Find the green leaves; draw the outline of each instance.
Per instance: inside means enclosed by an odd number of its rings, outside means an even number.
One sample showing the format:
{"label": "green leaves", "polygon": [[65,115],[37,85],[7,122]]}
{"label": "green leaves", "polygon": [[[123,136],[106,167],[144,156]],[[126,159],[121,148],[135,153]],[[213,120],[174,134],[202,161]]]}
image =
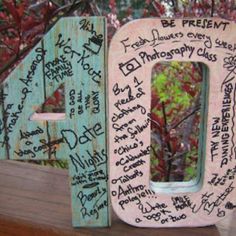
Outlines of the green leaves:
{"label": "green leaves", "polygon": [[153,138],[151,143],[152,147],[151,158],[151,172],[153,180],[158,181],[178,181],[182,178],[183,181],[188,181],[196,177],[197,169],[197,162],[198,154],[196,145],[192,145],[198,143],[199,133],[199,113],[196,108],[199,104],[199,97],[202,79],[200,68],[196,63],[172,61],[173,62],[165,62],[156,64],[153,70],[152,85],[152,105],[152,122],[156,124],[158,123],[158,128],[154,125],[152,125],[152,136],[160,137],[158,144]]}
{"label": "green leaves", "polygon": [[185,108],[189,106],[191,101],[191,98],[187,91],[182,90],[182,85],[181,80],[186,80],[186,76],[182,77],[184,78],[179,77],[179,72],[181,69],[180,63],[175,61],[176,62],[171,62],[170,66],[165,68],[165,70],[161,73],[155,75],[153,81],[153,88],[156,92],[159,97],[161,102],[166,102],[168,99],[173,103],[179,106],[183,106]]}
{"label": "green leaves", "polygon": [[155,76],[153,83],[155,91],[156,90],[161,102],[166,102],[168,98],[168,94],[166,92],[167,81],[167,77],[163,74],[165,73],[161,73],[161,74],[156,75],[156,78]]}

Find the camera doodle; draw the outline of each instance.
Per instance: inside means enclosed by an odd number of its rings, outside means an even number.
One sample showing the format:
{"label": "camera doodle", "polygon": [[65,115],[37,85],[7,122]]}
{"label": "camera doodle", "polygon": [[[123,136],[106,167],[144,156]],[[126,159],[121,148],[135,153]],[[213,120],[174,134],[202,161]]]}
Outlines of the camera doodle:
{"label": "camera doodle", "polygon": [[136,70],[141,67],[141,65],[137,60],[136,58],[133,58],[128,61],[124,63],[120,63],[119,65],[119,69],[121,70],[124,75],[124,76],[128,76],[128,75]]}

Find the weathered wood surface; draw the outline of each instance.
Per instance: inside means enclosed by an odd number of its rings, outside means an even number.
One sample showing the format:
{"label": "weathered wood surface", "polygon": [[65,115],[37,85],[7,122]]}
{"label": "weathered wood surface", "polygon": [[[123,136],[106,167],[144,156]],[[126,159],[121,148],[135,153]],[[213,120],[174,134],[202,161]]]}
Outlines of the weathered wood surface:
{"label": "weathered wood surface", "polygon": [[[43,39],[8,77],[1,86],[2,100],[0,106],[0,159],[65,160],[69,160],[69,167],[72,203],[73,226],[109,226],[107,180],[108,176],[107,171],[106,122],[106,103],[105,99],[106,89],[105,81],[106,75],[105,65],[106,45],[106,31],[105,18],[100,17],[78,18],[62,18],[50,32],[45,35]],[[46,99],[52,95],[61,84],[65,84],[65,114],[34,114],[38,107],[42,105]],[[40,208],[36,204],[35,209]],[[55,185],[60,183],[55,181]]]}
{"label": "weathered wood surface", "polygon": [[123,235],[136,236],[224,236],[235,236],[236,228],[235,224],[236,216],[235,211],[233,215],[215,226],[200,228],[157,229],[137,228],[130,226],[124,223],[113,214],[112,219],[113,224],[111,228],[86,228],[74,229],[71,225],[70,200],[70,190],[68,184],[68,175],[67,171],[49,167],[45,167],[24,163],[20,163],[13,161],[2,161],[0,167],[0,235],[3,236],[9,235],[9,236],[54,235],[71,235],[89,236],[94,235],[98,236],[113,235],[119,236]]}
{"label": "weathered wood surface", "polygon": [[[235,178],[236,168],[236,125],[235,115],[236,111],[236,30],[235,23],[224,20],[211,18],[207,19],[143,19],[131,22],[121,28],[112,39],[109,50],[109,129],[110,185],[112,206],[119,217],[129,224],[141,227],[180,227],[203,226],[215,223],[231,213],[233,208],[236,204]],[[200,142],[200,157],[203,164],[200,178],[193,184],[191,193],[188,188],[178,187],[177,183],[169,183],[168,187],[169,193],[157,191],[150,187],[150,125],[152,121],[150,117],[151,93],[151,74],[153,66],[160,61],[186,61],[203,62],[209,69],[208,87],[206,85],[204,113],[205,122],[202,123],[202,132]]]}

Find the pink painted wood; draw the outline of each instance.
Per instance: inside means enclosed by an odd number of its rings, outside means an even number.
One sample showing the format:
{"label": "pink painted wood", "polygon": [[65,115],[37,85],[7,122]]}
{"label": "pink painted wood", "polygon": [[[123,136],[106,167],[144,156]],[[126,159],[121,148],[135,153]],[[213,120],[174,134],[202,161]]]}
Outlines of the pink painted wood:
{"label": "pink painted wood", "polygon": [[[225,20],[210,18],[212,19],[144,19],[131,22],[120,29],[111,42],[109,54],[109,132],[110,136],[109,140],[111,199],[114,210],[121,219],[129,224],[141,227],[183,227],[202,226],[214,224],[232,212],[233,207],[236,203],[235,179],[236,165],[235,127],[236,97],[236,58],[235,54],[236,46],[236,31],[235,24]],[[202,124],[204,131],[202,135],[201,156],[203,166],[200,178],[194,182],[190,193],[188,186],[179,186],[175,183],[169,183],[165,192],[154,192],[150,185],[149,155],[150,151],[150,133],[151,73],[153,65],[162,61],[185,61],[202,62],[209,68],[208,85],[206,85],[205,118],[206,123]],[[137,126],[145,128],[138,130]],[[218,143],[215,149],[213,143]]]}

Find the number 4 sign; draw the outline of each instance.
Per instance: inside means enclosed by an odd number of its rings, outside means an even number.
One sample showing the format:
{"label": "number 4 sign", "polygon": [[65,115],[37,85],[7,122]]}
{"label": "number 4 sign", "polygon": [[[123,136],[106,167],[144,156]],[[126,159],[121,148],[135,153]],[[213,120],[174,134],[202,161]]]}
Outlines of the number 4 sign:
{"label": "number 4 sign", "polygon": [[[109,52],[109,125],[110,188],[112,205],[117,215],[124,221],[132,225],[143,227],[160,227],[201,226],[213,224],[229,214],[236,204],[235,178],[236,168],[236,125],[236,58],[235,54],[236,46],[236,31],[235,24],[224,20],[213,19],[143,19],[131,22],[121,28],[111,41]],[[205,84],[202,94],[202,115],[199,154],[200,161],[202,165],[197,180],[190,183],[182,183],[172,182],[164,184],[164,190],[159,184],[150,184],[150,126],[153,121],[150,115],[151,97],[151,75],[153,67],[157,62],[182,61],[202,62],[209,68],[209,73],[205,75]]]}
{"label": "number 4 sign", "polygon": [[[107,182],[108,178],[107,167],[107,151],[106,138],[107,130],[105,122],[106,107],[105,100],[105,64],[106,38],[105,19],[97,17],[91,18],[63,18],[56,25],[30,53],[2,84],[1,89],[0,136],[0,158],[15,160],[67,160],[69,164],[69,172],[71,187],[72,209],[73,226],[109,226]],[[58,89],[61,84],[65,84],[65,113],[38,114],[34,113],[40,105]]]}

